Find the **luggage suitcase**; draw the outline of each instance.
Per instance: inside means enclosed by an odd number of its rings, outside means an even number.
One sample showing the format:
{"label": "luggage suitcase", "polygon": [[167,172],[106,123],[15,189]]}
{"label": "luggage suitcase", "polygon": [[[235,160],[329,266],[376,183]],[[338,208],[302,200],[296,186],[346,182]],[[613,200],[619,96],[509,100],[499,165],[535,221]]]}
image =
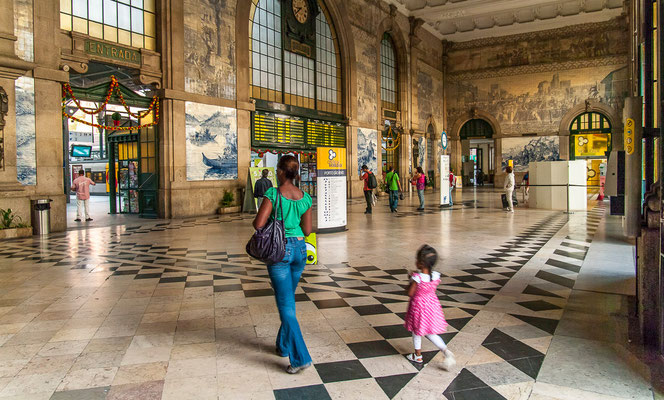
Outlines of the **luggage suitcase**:
{"label": "luggage suitcase", "polygon": [[501,197],[503,208],[506,209],[509,207],[506,194],[502,194]]}

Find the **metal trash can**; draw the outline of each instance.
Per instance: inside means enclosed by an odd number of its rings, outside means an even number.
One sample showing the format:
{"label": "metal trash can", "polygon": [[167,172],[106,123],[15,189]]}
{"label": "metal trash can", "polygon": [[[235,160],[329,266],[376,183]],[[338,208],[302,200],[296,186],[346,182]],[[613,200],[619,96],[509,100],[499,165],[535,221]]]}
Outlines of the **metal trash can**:
{"label": "metal trash can", "polygon": [[33,229],[33,235],[46,235],[50,233],[50,214],[51,204],[50,204],[52,200],[48,199],[40,199],[36,200],[31,200],[31,222]]}

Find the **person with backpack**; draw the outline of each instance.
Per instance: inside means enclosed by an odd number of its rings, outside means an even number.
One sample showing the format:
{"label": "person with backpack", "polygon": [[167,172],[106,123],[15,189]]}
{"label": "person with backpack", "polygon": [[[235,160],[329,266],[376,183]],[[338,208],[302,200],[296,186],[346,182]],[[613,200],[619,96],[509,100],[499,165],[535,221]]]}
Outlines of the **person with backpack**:
{"label": "person with backpack", "polygon": [[377,181],[375,175],[369,170],[367,165],[362,165],[361,170],[362,170],[361,179],[364,183],[364,193],[367,206],[366,207],[365,214],[372,214],[373,191],[377,186]]}
{"label": "person with backpack", "polygon": [[418,211],[424,211],[424,192],[427,184],[427,180],[422,168],[418,166],[416,170],[417,171],[411,181],[412,185],[416,187],[417,193],[419,198],[420,204]]}
{"label": "person with backpack", "polygon": [[389,166],[388,171],[385,178],[385,182],[387,186],[389,194],[389,201],[391,212],[393,213],[398,211],[398,205],[399,195],[402,190],[399,176],[392,166]]}

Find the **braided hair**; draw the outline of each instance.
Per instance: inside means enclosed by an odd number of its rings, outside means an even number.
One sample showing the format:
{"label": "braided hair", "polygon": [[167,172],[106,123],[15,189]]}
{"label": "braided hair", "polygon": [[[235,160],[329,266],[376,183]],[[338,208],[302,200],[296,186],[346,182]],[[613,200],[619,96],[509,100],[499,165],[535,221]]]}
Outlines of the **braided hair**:
{"label": "braided hair", "polygon": [[432,246],[426,245],[421,246],[417,253],[417,261],[421,263],[429,269],[429,275],[431,281],[432,279],[432,272],[433,274],[435,264],[437,263],[438,255],[436,251]]}

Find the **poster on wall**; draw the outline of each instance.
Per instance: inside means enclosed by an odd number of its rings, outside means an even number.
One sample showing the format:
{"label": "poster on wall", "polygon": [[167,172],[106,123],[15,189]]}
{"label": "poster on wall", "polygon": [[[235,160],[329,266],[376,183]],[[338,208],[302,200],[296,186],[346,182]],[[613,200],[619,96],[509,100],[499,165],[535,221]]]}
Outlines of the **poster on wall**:
{"label": "poster on wall", "polygon": [[317,150],[317,173],[318,205],[317,209],[318,227],[319,230],[329,230],[344,229],[347,223],[347,202],[346,187],[347,183],[346,174],[346,148],[341,148],[319,147]]}
{"label": "poster on wall", "polygon": [[238,178],[238,172],[237,126],[236,109],[192,102],[185,102],[186,132],[186,168],[188,181],[219,180],[233,180]]}
{"label": "poster on wall", "polygon": [[358,128],[357,134],[358,142],[358,150],[357,154],[358,160],[358,173],[361,177],[361,169],[362,165],[367,165],[370,171],[377,175],[378,171],[377,157],[378,147],[378,134],[377,130],[362,128]]}
{"label": "poster on wall", "polygon": [[556,161],[560,159],[559,152],[559,136],[542,136],[538,137],[524,137],[506,138],[502,139],[502,169],[509,165],[510,159],[513,163],[514,172],[524,172],[528,171],[530,162],[551,161]]}
{"label": "poster on wall", "polygon": [[441,178],[440,201],[440,206],[450,206],[450,184],[449,180],[450,166],[450,155],[440,155],[440,174]]}

